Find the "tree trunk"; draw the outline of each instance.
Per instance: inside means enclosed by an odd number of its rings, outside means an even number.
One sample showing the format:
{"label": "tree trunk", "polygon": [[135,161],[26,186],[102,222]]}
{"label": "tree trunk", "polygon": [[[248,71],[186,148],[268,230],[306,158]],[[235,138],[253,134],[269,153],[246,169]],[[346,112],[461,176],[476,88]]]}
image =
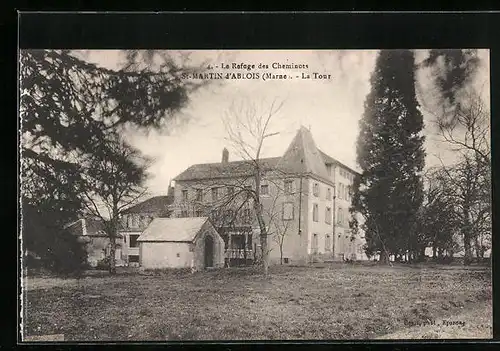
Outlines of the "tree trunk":
{"label": "tree trunk", "polygon": [[476,256],[477,259],[481,258],[481,246],[479,242],[479,238],[477,236],[474,241],[475,246]]}
{"label": "tree trunk", "polygon": [[267,238],[267,234],[264,228],[264,232],[263,234],[261,230],[260,239],[261,244],[262,260],[262,266],[264,275],[267,276],[268,274],[268,265],[269,267],[268,258],[268,251]]}
{"label": "tree trunk", "polygon": [[388,253],[385,252],[385,250],[382,250],[380,253],[380,263],[385,264],[387,264],[389,262],[389,258]]}
{"label": "tree trunk", "polygon": [[269,254],[268,249],[268,244],[267,231],[265,223],[263,216],[262,211],[260,200],[260,194],[261,174],[260,169],[257,169],[255,175],[255,182],[256,190],[255,188],[254,208],[257,218],[259,224],[260,232],[261,254],[262,254],[261,261],[262,267],[264,275],[267,276],[268,272],[268,268],[269,264],[268,259]]}
{"label": "tree trunk", "polygon": [[433,244],[433,259],[434,261],[437,257],[436,252],[437,254],[437,248],[435,244]]}
{"label": "tree trunk", "polygon": [[423,247],[421,247],[419,254],[419,261],[424,261],[425,259],[425,246]]}
{"label": "tree trunk", "polygon": [[110,252],[109,269],[109,273],[112,275],[116,274],[116,260],[115,256],[116,252],[116,238],[118,233],[117,232],[118,227],[117,224],[118,216],[117,204],[115,204],[113,210],[112,218],[110,220],[110,226],[109,230],[110,230],[109,234],[110,242]]}
{"label": "tree trunk", "polygon": [[444,252],[443,248],[438,248],[438,253],[437,257],[440,259],[444,258],[443,257],[443,250]]}
{"label": "tree trunk", "polygon": [[469,226],[466,226],[466,228],[464,232],[464,248],[465,254],[464,261],[464,265],[470,265],[472,261],[472,249],[471,244],[470,233],[467,227]]}
{"label": "tree trunk", "polygon": [[114,235],[113,234],[110,238],[110,252],[109,269],[109,273],[113,275],[114,274],[116,273],[116,260],[115,256],[116,250],[116,236]]}

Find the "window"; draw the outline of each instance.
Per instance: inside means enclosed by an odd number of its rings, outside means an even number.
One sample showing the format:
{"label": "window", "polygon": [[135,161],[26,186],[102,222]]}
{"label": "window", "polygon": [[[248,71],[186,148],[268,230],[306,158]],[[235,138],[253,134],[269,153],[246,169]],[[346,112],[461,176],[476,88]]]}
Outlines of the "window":
{"label": "window", "polygon": [[340,207],[338,210],[338,216],[337,220],[338,224],[343,224],[344,220],[344,214],[342,209]]}
{"label": "window", "polygon": [[317,197],[318,197],[320,192],[319,188],[319,184],[318,183],[314,183],[313,188],[313,195]]}
{"label": "window", "polygon": [[284,183],[284,190],[285,194],[292,194],[293,192],[293,180],[285,180]]}
{"label": "window", "polygon": [[269,186],[267,184],[263,184],[262,186],[261,184],[261,192],[260,190],[261,195],[269,195]]}
{"label": "window", "polygon": [[327,200],[331,200],[332,195],[331,193],[331,189],[329,188],[327,188],[327,193],[326,198]]}
{"label": "window", "polygon": [[139,226],[139,219],[138,215],[134,214],[132,217],[132,227],[134,228],[138,228]]}
{"label": "window", "polygon": [[318,208],[318,204],[313,204],[313,220],[314,222],[318,222],[319,221],[318,214],[319,209]]}
{"label": "window", "polygon": [[224,215],[227,220],[232,221],[233,217],[233,211],[232,209],[228,209],[224,211]]}
{"label": "window", "polygon": [[213,188],[211,189],[212,195],[212,201],[217,201],[218,199],[218,188]]}
{"label": "window", "polygon": [[233,196],[234,192],[234,188],[233,186],[229,186],[228,188],[227,186],[227,196],[229,197]]}
{"label": "window", "polygon": [[185,218],[188,217],[188,211],[186,210],[181,210],[181,218]]}
{"label": "window", "polygon": [[337,192],[337,197],[340,199],[342,199],[342,188],[341,190],[342,184],[340,183],[339,182],[337,190],[338,194]]}
{"label": "window", "polygon": [[203,201],[203,190],[201,189],[197,189],[196,192],[196,201],[201,202]]}
{"label": "window", "polygon": [[313,234],[312,247],[311,246],[313,255],[318,253],[318,234]]}
{"label": "window", "polygon": [[250,222],[251,214],[251,212],[249,208],[245,208],[244,210],[243,208],[243,221],[246,223]]}
{"label": "window", "polygon": [[326,207],[325,212],[325,223],[330,224],[331,224],[332,214],[331,209],[330,207]]}
{"label": "window", "polygon": [[129,262],[130,263],[139,263],[139,255],[130,255],[128,256]]}
{"label": "window", "polygon": [[213,210],[211,210],[211,214],[210,215],[211,219],[215,221],[218,220],[219,216],[220,216],[219,211],[220,210],[215,209]]}
{"label": "window", "polygon": [[139,237],[139,235],[135,234],[131,234],[130,236],[129,247],[132,248],[138,247],[138,244],[137,240]]}
{"label": "window", "polygon": [[203,212],[200,210],[196,210],[195,215],[197,217],[201,217],[203,216]]}
{"label": "window", "polygon": [[331,165],[327,165],[327,171],[329,176],[333,175],[332,174],[332,166]]}
{"label": "window", "polygon": [[293,220],[294,218],[294,204],[292,203],[283,203],[283,220]]}
{"label": "window", "polygon": [[325,237],[325,251],[331,251],[332,245],[331,241],[331,237],[328,233]]}
{"label": "window", "polygon": [[188,190],[182,190],[182,199],[183,201],[187,201],[188,199]]}

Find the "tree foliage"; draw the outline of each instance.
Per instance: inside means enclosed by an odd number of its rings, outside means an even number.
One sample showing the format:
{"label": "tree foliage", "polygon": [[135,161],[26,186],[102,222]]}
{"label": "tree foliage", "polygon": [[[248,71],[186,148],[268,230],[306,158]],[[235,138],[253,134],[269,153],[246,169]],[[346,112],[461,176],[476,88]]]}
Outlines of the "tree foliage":
{"label": "tree foliage", "polygon": [[[116,186],[117,174],[104,168],[93,168],[94,164],[112,166],[113,162],[130,169],[130,173],[118,175],[127,177],[128,185],[139,184],[142,179],[140,173],[144,171],[141,167],[134,167],[120,149],[115,147],[120,141],[124,129],[128,127],[139,128],[160,128],[175,116],[175,112],[187,104],[189,93],[205,83],[194,84],[180,79],[185,70],[193,69],[175,65],[169,61],[154,69],[147,64],[140,67],[132,64],[138,55],[128,55],[128,63],[124,68],[116,70],[107,69],[87,62],[68,50],[23,50],[20,54],[20,67],[21,169],[21,194],[25,203],[45,209],[52,208],[59,212],[57,223],[68,222],[88,207],[89,193],[98,194],[101,200],[109,199],[110,187]],[[22,211],[24,216],[29,216],[29,212]],[[122,145],[130,151],[132,147]]]}
{"label": "tree foliage", "polygon": [[382,259],[387,260],[389,254],[400,254],[408,250],[416,250],[418,212],[422,201],[423,191],[421,177],[425,155],[423,147],[424,139],[421,133],[423,128],[423,117],[420,111],[415,92],[415,65],[413,52],[404,50],[380,51],[376,62],[376,66],[371,78],[371,90],[365,102],[365,111],[360,123],[360,132],[357,143],[357,161],[362,170],[354,200],[355,210],[361,213],[365,220],[364,226],[367,243],[367,253],[381,252]]}
{"label": "tree foliage", "polygon": [[475,49],[433,49],[429,51],[429,56],[422,62],[422,66],[431,68],[433,82],[437,89],[438,96],[436,96],[444,108],[454,108],[460,104],[460,96],[461,91],[467,88],[476,74],[480,63],[477,50]]}
{"label": "tree foliage", "polygon": [[86,265],[86,252],[84,247],[78,238],[65,229],[64,225],[61,221],[61,213],[50,208],[39,204],[35,206],[26,202],[23,206],[22,230],[23,232],[23,259],[26,267],[30,269],[38,269],[43,268],[59,274],[69,274],[78,273],[84,269]]}

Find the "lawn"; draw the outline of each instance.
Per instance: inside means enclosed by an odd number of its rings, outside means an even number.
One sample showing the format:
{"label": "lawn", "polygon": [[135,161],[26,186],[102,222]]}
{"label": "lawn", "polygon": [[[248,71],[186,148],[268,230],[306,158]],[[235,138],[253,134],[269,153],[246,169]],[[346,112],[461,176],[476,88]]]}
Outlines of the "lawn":
{"label": "lawn", "polygon": [[[434,320],[439,324],[444,319],[466,318],[463,336],[459,326],[453,326],[453,337],[470,338],[470,330],[477,330],[479,337],[491,336],[491,318],[478,318],[476,327],[474,317],[470,317],[469,311],[485,310],[491,316],[491,269],[482,267],[462,267],[400,266],[390,267],[337,264],[301,267],[272,266],[267,279],[250,268],[236,268],[194,273],[156,271],[152,272],[122,272],[115,276],[89,276],[79,279],[65,279],[42,278],[28,279],[25,291],[24,335],[63,334],[66,341],[201,340],[316,339],[368,339],[388,337],[420,337],[406,331],[418,329],[420,323]],[[433,333],[428,325],[425,333]],[[448,326],[440,326],[440,330],[446,330]]]}

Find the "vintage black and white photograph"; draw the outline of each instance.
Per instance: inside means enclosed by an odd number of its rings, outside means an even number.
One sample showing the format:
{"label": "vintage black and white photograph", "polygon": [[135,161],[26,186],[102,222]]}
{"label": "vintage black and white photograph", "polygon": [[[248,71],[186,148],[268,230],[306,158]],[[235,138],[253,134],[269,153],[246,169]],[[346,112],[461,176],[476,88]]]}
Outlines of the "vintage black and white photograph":
{"label": "vintage black and white photograph", "polygon": [[19,239],[22,288],[20,330],[22,341],[66,342],[236,340],[325,340],[492,339],[492,241],[490,125],[490,58],[488,49],[308,50],[23,50],[19,53],[20,226]]}

